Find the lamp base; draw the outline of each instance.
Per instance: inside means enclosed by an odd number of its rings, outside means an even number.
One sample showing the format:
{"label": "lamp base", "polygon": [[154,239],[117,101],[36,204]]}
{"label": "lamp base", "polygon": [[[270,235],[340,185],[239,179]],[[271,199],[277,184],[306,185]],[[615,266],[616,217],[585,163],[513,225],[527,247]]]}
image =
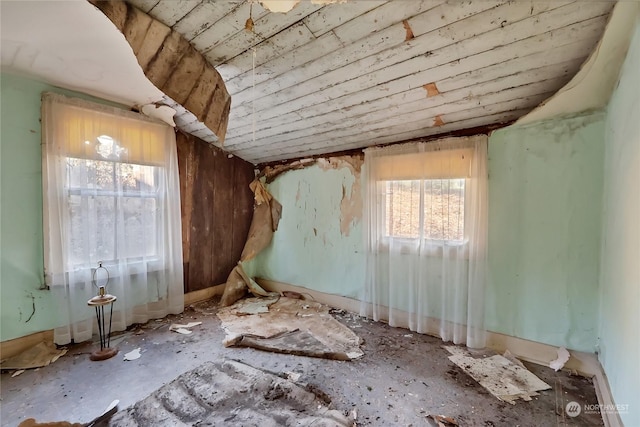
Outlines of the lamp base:
{"label": "lamp base", "polygon": [[103,348],[103,349],[92,352],[90,356],[90,360],[95,361],[99,361],[106,360],[113,357],[114,356],[118,353],[118,349],[116,348]]}

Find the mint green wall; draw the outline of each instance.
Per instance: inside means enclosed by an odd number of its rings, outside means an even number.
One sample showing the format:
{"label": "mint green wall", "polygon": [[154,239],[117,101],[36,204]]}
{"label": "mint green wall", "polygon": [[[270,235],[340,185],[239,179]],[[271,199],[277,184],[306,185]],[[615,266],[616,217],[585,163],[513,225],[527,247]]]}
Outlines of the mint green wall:
{"label": "mint green wall", "polygon": [[601,275],[600,348],[599,358],[606,372],[614,400],[617,404],[628,405],[628,411],[621,411],[620,415],[626,426],[640,426],[640,255],[640,54],[640,23],[637,23],[627,58],[621,71],[619,84],[608,106],[605,131],[604,202]]}
{"label": "mint green wall", "polygon": [[[256,275],[260,277],[297,285],[323,292],[356,298],[364,282],[365,260],[363,250],[362,224],[359,218],[352,222],[348,235],[341,234],[341,202],[344,190],[346,197],[350,195],[356,178],[349,167],[325,170],[317,165],[300,170],[285,173],[268,186],[269,190],[283,206],[282,218],[272,244],[259,255],[255,262]],[[356,193],[351,197],[362,197],[356,186]]]}
{"label": "mint green wall", "polygon": [[[489,142],[490,246],[491,280],[487,290],[487,326],[490,330],[550,344],[594,352],[597,336],[598,276],[602,193],[604,114],[600,113],[548,121],[523,127],[510,127],[493,134]],[[283,205],[283,216],[271,246],[257,258],[256,272],[258,276],[342,296],[357,297],[364,283],[365,261],[362,236],[362,224],[358,221],[348,236],[340,234],[340,204],[344,186],[348,195],[356,178],[349,168],[329,169],[314,166],[305,169],[287,172],[270,184],[269,189]]]}
{"label": "mint green wall", "polygon": [[549,120],[521,127],[513,126],[494,132],[489,139],[489,244],[490,278],[486,296],[487,326],[490,330],[549,344],[593,353],[597,340],[598,284],[603,168],[604,113]]}
{"label": "mint green wall", "polygon": [[0,285],[0,342],[60,326],[55,305],[49,291],[41,289],[43,281],[42,181],[41,158],[40,98],[43,91],[49,91],[96,100],[96,99],[10,74],[2,73],[0,77]]}

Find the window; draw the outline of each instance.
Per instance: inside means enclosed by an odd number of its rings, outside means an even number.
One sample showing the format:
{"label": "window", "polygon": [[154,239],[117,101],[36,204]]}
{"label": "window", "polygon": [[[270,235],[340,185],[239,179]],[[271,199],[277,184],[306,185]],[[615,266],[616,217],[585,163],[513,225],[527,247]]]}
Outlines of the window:
{"label": "window", "polygon": [[[157,209],[160,203],[159,170],[153,166],[73,158],[66,158],[67,170],[65,187],[68,201],[70,242],[69,264],[74,265],[82,264],[88,252],[89,259],[103,261],[109,265],[120,258],[129,259],[158,256],[158,219]],[[91,239],[87,239],[86,230],[93,230]]]}
{"label": "window", "polygon": [[184,303],[179,177],[178,173],[175,134],[171,127],[128,111],[53,94],[44,94],[42,98],[43,152],[43,208],[45,245],[44,249],[45,279],[57,299],[63,325],[53,330],[56,344],[84,341],[92,337],[94,315],[87,305],[87,300],[98,293],[92,272],[100,263],[107,269],[109,277],[107,291],[117,297],[113,315],[113,331],[123,330],[132,323],[182,312]]}
{"label": "window", "polygon": [[484,134],[469,137],[449,138],[426,142],[416,142],[366,149],[363,171],[363,184],[365,191],[363,230],[365,234],[366,272],[361,314],[387,321],[390,325],[407,327],[418,332],[439,335],[445,340],[480,348],[484,346],[484,293],[487,269],[488,193],[487,188],[487,138]]}
{"label": "window", "polygon": [[420,238],[431,240],[460,243],[464,241],[465,178],[453,179],[401,180],[386,181],[385,206],[385,236],[414,239]]}

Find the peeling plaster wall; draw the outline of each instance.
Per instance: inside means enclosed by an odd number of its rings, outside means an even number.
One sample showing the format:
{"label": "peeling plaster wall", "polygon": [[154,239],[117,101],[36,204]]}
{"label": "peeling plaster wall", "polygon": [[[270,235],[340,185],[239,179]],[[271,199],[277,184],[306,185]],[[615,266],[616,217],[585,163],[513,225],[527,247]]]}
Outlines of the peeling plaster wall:
{"label": "peeling plaster wall", "polygon": [[1,98],[0,123],[0,320],[0,342],[60,326],[56,307],[50,291],[41,289],[43,281],[42,181],[41,156],[40,98],[43,91],[50,91],[100,102],[105,102],[84,95],[64,90],[43,83],[4,73],[0,76]]}
{"label": "peeling plaster wall", "polygon": [[619,82],[608,107],[605,130],[604,203],[602,243],[600,326],[599,358],[606,372],[615,403],[628,406],[628,411],[619,413],[626,426],[640,426],[640,396],[638,392],[640,381],[640,333],[638,329],[640,322],[640,188],[640,123],[638,114],[640,110],[640,79],[637,74],[640,69],[640,21],[636,21],[635,31],[627,59],[621,71]]}
{"label": "peeling plaster wall", "polygon": [[486,296],[487,328],[493,331],[553,345],[594,353],[597,340],[598,287],[604,143],[604,113],[597,112],[589,115],[553,119],[524,126],[512,126],[492,133],[489,145],[489,249],[490,277]]}
{"label": "peeling plaster wall", "polygon": [[360,190],[360,158],[353,162],[320,159],[315,165],[303,169],[289,171],[277,177],[267,188],[283,206],[282,218],[272,244],[256,258],[255,274],[260,277],[301,286],[322,292],[356,298],[364,283],[365,263],[362,233],[362,194]]}
{"label": "peeling plaster wall", "polygon": [[[491,136],[489,146],[489,252],[491,277],[486,296],[486,322],[489,330],[544,343],[590,352],[595,350],[597,335],[598,287],[603,165],[604,112],[555,119],[524,126],[513,126],[496,132]],[[283,206],[283,216],[271,247],[258,257],[256,276],[305,287],[318,291],[356,298],[364,283],[365,261],[362,234],[362,193],[357,185],[359,178],[358,170],[342,162],[343,167],[331,168],[319,161],[305,169],[291,170],[279,176],[268,187]],[[353,215],[350,229],[344,229],[344,221]]]}

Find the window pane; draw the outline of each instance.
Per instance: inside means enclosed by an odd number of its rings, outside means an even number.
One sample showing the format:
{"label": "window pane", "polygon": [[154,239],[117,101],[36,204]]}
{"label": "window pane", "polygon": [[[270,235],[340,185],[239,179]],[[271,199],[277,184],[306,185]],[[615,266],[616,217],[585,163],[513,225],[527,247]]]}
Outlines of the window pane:
{"label": "window pane", "polygon": [[152,192],[156,192],[155,171],[156,167],[150,166],[131,164],[120,163],[118,166],[118,172],[123,190],[128,192],[133,191]]}
{"label": "window pane", "polygon": [[89,262],[106,261],[147,256],[156,256],[160,253],[157,248],[159,237],[158,221],[160,215],[157,211],[158,207],[158,167],[141,165],[68,158],[67,163],[69,217],[71,228],[69,237],[70,251],[69,264],[74,265]]}
{"label": "window pane", "polygon": [[89,252],[91,260],[95,262],[102,260],[112,260],[116,259],[116,247],[115,243],[116,223],[116,214],[115,216],[116,202],[115,197],[105,196],[88,196],[88,212],[84,213],[88,221],[89,226],[88,230],[81,230],[89,233]]}
{"label": "window pane", "polygon": [[124,197],[121,200],[124,219],[124,252],[123,257],[138,257],[156,255],[156,226],[157,222],[156,215],[156,200],[152,198]]}
{"label": "window pane", "polygon": [[425,180],[424,198],[425,234],[426,239],[457,241],[462,241],[464,237],[464,205],[465,183],[465,179],[436,179],[434,180]]}
{"label": "window pane", "polygon": [[67,158],[69,184],[70,188],[77,189],[91,189],[114,190],[114,172],[115,164],[111,162],[89,160],[83,159]]}
{"label": "window pane", "polygon": [[386,186],[386,235],[391,236],[411,238],[415,238],[419,237],[420,227],[420,181],[416,180],[407,180],[405,181],[387,181]]}
{"label": "window pane", "polygon": [[84,239],[86,233],[83,233],[84,225],[82,210],[82,197],[78,195],[69,195],[68,199],[69,219],[70,228],[69,233],[69,242],[70,246],[69,255],[69,262],[72,264],[78,264],[82,262],[84,255],[88,250],[87,246]]}

